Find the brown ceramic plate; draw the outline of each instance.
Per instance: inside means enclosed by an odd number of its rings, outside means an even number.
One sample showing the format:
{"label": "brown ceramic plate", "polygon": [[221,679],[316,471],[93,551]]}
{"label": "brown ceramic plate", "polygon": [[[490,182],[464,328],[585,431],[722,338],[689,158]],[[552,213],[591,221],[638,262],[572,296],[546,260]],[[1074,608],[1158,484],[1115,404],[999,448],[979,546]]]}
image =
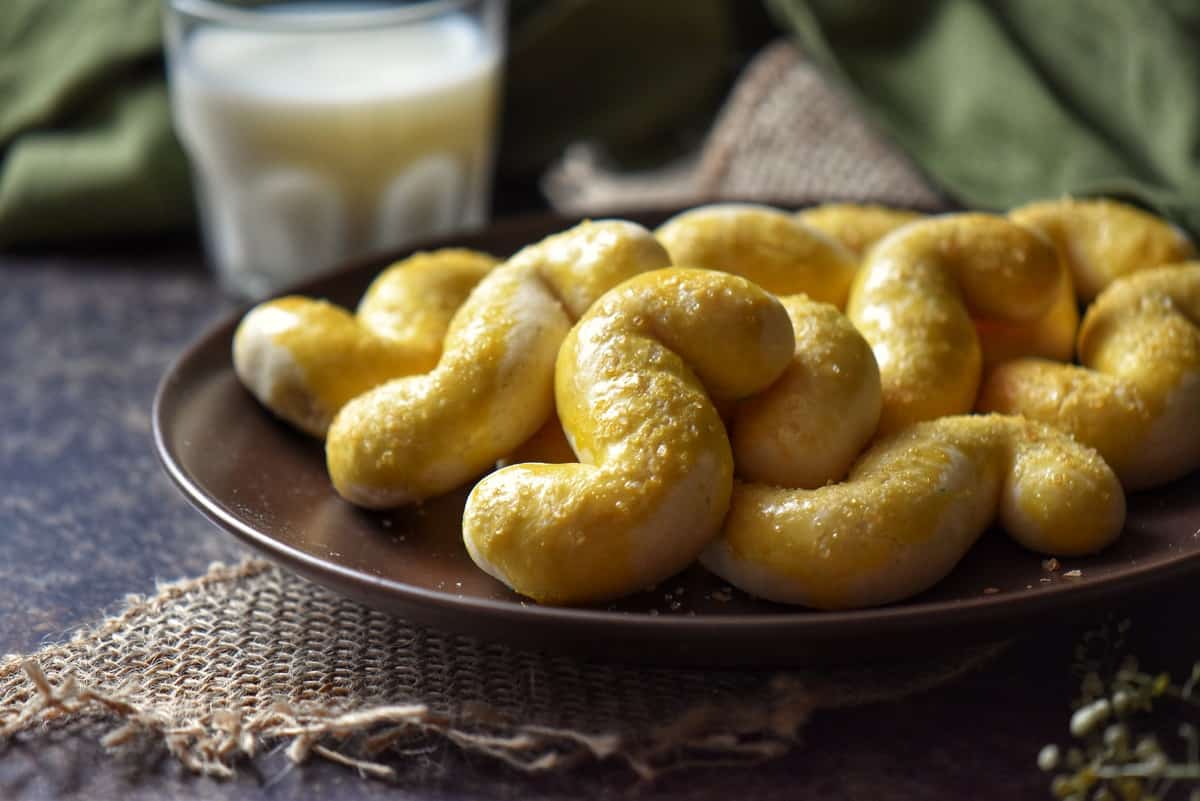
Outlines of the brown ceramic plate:
{"label": "brown ceramic plate", "polygon": [[[525,601],[474,567],[460,541],[460,519],[465,490],[420,507],[385,514],[363,512],[342,501],[329,486],[321,445],[272,418],[239,384],[231,368],[231,342],[239,314],[209,331],[186,351],[161,382],[153,413],[156,447],[169,475],[208,518],[289,568],[366,603],[428,625],[523,645],[637,662],[719,665],[771,665],[927,653],[925,649],[1007,636],[1036,623],[1095,608],[1200,567],[1200,474],[1130,499],[1127,528],[1117,545],[1092,558],[1065,560],[1059,572],[1045,572],[1040,557],[1016,546],[999,532],[989,532],[945,581],[917,598],[885,608],[827,614],[771,604],[734,591],[697,566],[647,592],[604,606],[581,608],[544,607]],[[424,246],[455,244],[505,255],[575,221],[547,216],[507,221],[480,233]],[[353,306],[377,271],[397,256],[393,254],[360,263],[295,288],[302,293]],[[629,215],[652,226],[666,215]]]}

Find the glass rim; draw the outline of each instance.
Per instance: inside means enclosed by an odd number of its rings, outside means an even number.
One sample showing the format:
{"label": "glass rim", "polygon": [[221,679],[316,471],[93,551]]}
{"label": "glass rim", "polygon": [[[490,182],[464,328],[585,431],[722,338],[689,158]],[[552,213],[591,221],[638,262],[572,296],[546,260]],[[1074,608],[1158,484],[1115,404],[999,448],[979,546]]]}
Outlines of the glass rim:
{"label": "glass rim", "polygon": [[[426,0],[422,2],[391,7],[345,8],[338,10],[332,8],[293,14],[283,13],[264,13],[265,6],[252,7],[238,6],[213,0],[162,0],[163,4],[176,13],[183,14],[199,20],[248,28],[287,32],[308,32],[343,31],[424,21],[465,7],[482,5],[488,0]],[[313,4],[305,3],[311,8]]]}

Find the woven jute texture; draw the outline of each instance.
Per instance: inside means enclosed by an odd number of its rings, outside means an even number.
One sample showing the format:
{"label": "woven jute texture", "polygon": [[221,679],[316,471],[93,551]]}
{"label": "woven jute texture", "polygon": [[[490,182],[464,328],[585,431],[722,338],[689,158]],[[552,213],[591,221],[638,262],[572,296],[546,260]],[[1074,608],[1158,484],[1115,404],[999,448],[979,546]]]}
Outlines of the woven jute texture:
{"label": "woven jute texture", "polygon": [[622,209],[666,207],[724,198],[770,201],[795,206],[821,201],[859,201],[935,210],[948,205],[904,154],[883,138],[851,103],[789,42],[780,41],[768,47],[748,65],[723,108],[699,156],[651,173],[623,174],[603,168],[594,150],[587,146],[573,148],[547,175],[542,185],[550,201],[562,211],[573,214],[615,213]]}
{"label": "woven jute texture", "polygon": [[528,771],[564,770],[584,762],[614,759],[644,778],[697,762],[761,760],[786,752],[813,710],[902,697],[942,683],[990,659],[1002,646],[979,646],[930,662],[770,672],[654,668],[581,661],[428,630],[363,606],[257,559],[232,566],[214,565],[205,576],[162,587],[153,598],[130,597],[124,612],[66,643],[0,662],[0,737],[59,720],[93,723],[97,715],[113,719],[103,743],[115,749],[160,741],[190,769],[212,775],[229,776],[238,763],[282,742],[296,762],[313,755],[346,763],[371,776],[393,776],[393,763],[438,738]]}
{"label": "woven jute texture", "polygon": [[[698,761],[762,760],[787,751],[813,710],[896,698],[938,685],[989,659],[998,647],[977,647],[927,663],[779,672],[703,671],[588,663],[427,630],[359,605],[261,561],[252,560],[233,567],[216,566],[205,576],[164,587],[152,598],[130,598],[124,612],[60,645],[0,662],[0,737],[65,725],[108,723],[105,745],[129,749],[160,741],[189,768],[213,775],[229,775],[240,762],[283,742],[294,761],[314,756],[345,762],[370,775],[391,776],[397,763],[430,739],[494,757],[527,771],[563,770],[584,762],[615,761],[646,777]],[[577,151],[546,179],[551,199],[563,210],[585,212],[694,202],[723,197],[787,200],[844,199],[933,207],[942,201],[904,157],[886,144],[790,45],[777,44],[764,51],[742,75],[698,160],[667,172],[632,177],[606,175]]]}

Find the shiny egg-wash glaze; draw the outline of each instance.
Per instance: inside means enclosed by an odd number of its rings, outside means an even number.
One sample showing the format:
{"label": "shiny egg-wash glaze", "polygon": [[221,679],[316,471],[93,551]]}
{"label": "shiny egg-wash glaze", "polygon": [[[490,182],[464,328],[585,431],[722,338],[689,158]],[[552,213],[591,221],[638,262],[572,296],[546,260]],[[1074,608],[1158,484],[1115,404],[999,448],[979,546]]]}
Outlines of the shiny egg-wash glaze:
{"label": "shiny egg-wash glaze", "polygon": [[846,314],[871,345],[880,371],[883,391],[880,431],[885,434],[919,421],[968,412],[974,407],[982,369],[982,353],[973,318],[978,317],[1024,322],[1038,319],[1051,307],[1061,268],[1055,249],[1045,238],[1003,218],[984,214],[955,214],[914,222],[896,230],[873,247],[855,279]]}
{"label": "shiny egg-wash glaze", "polygon": [[1114,474],[1096,452],[1054,428],[1013,416],[951,416],[918,424],[876,442],[860,458],[845,481],[809,491],[737,482],[721,535],[701,556],[703,565],[745,591],[770,600],[824,609],[849,609],[899,601],[927,589],[949,573],[985,529],[996,519],[1021,544],[1046,555],[1073,556],[1098,551],[1117,538],[1124,524],[1124,493]]}
{"label": "shiny egg-wash glaze", "polygon": [[763,389],[780,375],[795,352],[790,321],[776,298],[742,278],[717,272],[673,268],[636,277],[603,296],[572,329],[559,354],[555,384],[558,412],[580,463],[511,465],[482,479],[469,496],[463,518],[464,542],[475,564],[521,593],[547,603],[581,603],[618,597],[654,584],[690,564],[717,532],[726,511],[733,478],[733,458],[725,429],[714,403],[733,401]]}
{"label": "shiny egg-wash glaze", "polygon": [[1047,236],[1055,245],[1064,268],[1050,311],[1032,324],[989,320],[976,320],[984,354],[985,368],[1017,358],[1036,357],[1065,362],[1073,362],[1080,319],[1079,304],[1090,300],[1106,286],[1118,277],[1186,258],[1194,251],[1190,242],[1181,231],[1160,218],[1130,206],[1111,200],[1064,198],[1033,203],[1013,209],[1008,215],[1011,220]]}
{"label": "shiny egg-wash glaze", "polygon": [[1116,281],[1100,294],[1084,316],[1078,343],[1080,366],[1033,359],[1016,360],[993,369],[980,393],[979,409],[1019,414],[1057,426],[1101,452],[1129,490],[1158,486],[1200,468],[1200,261],[1138,272]]}
{"label": "shiny egg-wash glaze", "polygon": [[799,296],[780,298],[793,325],[796,352],[783,375],[768,388],[739,403],[729,426],[738,475],[745,480],[781,486],[813,488],[842,479],[878,427],[882,401],[879,371],[869,344],[835,307]]}
{"label": "shiny egg-wash glaze", "polygon": [[1108,199],[1077,199],[1068,198],[1031,203],[1013,210],[1008,216],[1018,223],[1040,231],[1049,237],[1060,250],[1071,273],[1075,292],[1081,302],[1089,302],[1116,279],[1140,270],[1189,259],[1195,252],[1193,245],[1182,231],[1164,220],[1132,206]]}
{"label": "shiny egg-wash glaze", "polygon": [[871,204],[831,203],[817,206],[797,212],[794,217],[803,224],[832,238],[861,260],[878,241],[899,227],[924,218],[921,213]]}
{"label": "shiny egg-wash glaze", "polygon": [[[1079,321],[1078,308],[1070,273],[1064,266],[1059,271],[1059,283],[1051,309],[1037,320],[1017,322],[994,319],[975,319],[976,330],[980,343],[984,367],[1022,356],[1037,356],[1061,360],[1071,360]],[[797,213],[796,218],[805,224],[828,234],[863,260],[875,244],[900,227],[924,219],[924,215],[910,211],[868,204],[834,203],[814,207]]]}
{"label": "shiny egg-wash glaze", "polygon": [[1080,316],[1075,293],[1069,272],[1064,266],[1058,271],[1057,286],[1052,290],[1053,298],[1049,310],[1035,320],[1018,322],[994,319],[975,319],[976,332],[981,346],[984,369],[1017,358],[1032,356],[1065,361],[1072,360]]}
{"label": "shiny egg-wash glaze", "polygon": [[[841,305],[856,267],[854,256],[828,237],[797,222],[790,214],[770,207],[747,204],[718,204],[691,209],[665,222],[655,234],[668,249],[674,265],[714,270],[744,277],[785,300],[796,299],[788,308],[815,310],[826,307],[825,315],[837,313],[836,308],[809,299],[829,299]],[[822,424],[816,416],[800,419],[787,396],[806,380],[835,380],[827,368],[814,363],[813,350],[796,351],[795,364],[762,401],[752,401],[753,411],[739,414],[741,434],[734,437],[735,456],[740,466],[745,460],[755,475],[768,475],[767,461],[779,466],[783,451],[820,445]],[[573,461],[563,433],[550,424],[503,462],[528,461],[560,462]],[[854,454],[832,453],[820,473],[847,468]],[[770,430],[786,417],[790,430],[800,438],[791,443],[782,442],[778,432]],[[831,348],[809,339],[807,344],[830,356]],[[844,386],[847,401],[854,401],[852,388]],[[840,339],[833,350],[843,347],[846,341]]]}
{"label": "shiny egg-wash glaze", "polygon": [[335,489],[345,499],[360,506],[384,508],[417,502],[461,486],[487,470],[536,432],[553,415],[554,360],[571,325],[604,291],[637,274],[667,266],[668,254],[647,230],[634,223],[616,220],[587,222],[525,248],[485,277],[452,319],[440,361],[430,373],[393,380],[355,398],[338,412],[327,434],[326,461]]}
{"label": "shiny egg-wash glaze", "polygon": [[767,290],[781,296],[803,293],[815,300],[843,307],[858,263],[852,254],[826,235],[799,222],[790,214],[770,207],[750,204],[718,204],[695,208],[675,216],[656,229],[656,235],[671,255],[672,263],[678,266],[724,271],[745,277]]}
{"label": "shiny egg-wash glaze", "polygon": [[[717,270],[745,277],[779,296],[788,311],[795,332],[796,348],[790,366],[772,386],[739,404],[730,417],[731,435],[739,475],[753,480],[792,486],[814,486],[841,478],[877,426],[880,403],[879,373],[869,345],[838,310],[856,268],[852,254],[826,235],[797,222],[794,216],[765,206],[722,204],[700,207],[672,218],[657,230],[676,263]],[[873,209],[862,211],[878,231],[883,215],[897,224],[908,215]],[[833,218],[846,230],[859,207],[840,206]],[[812,404],[813,397],[823,398],[823,404]]]}
{"label": "shiny egg-wash glaze", "polygon": [[475,286],[499,261],[490,255],[462,249],[444,249],[429,253],[418,253],[387,268],[371,284],[354,314],[323,300],[289,296],[260,303],[246,314],[234,335],[233,364],[240,381],[264,405],[276,415],[312,436],[323,437],[334,415],[348,400],[390,379],[430,371],[438,361],[451,318]]}

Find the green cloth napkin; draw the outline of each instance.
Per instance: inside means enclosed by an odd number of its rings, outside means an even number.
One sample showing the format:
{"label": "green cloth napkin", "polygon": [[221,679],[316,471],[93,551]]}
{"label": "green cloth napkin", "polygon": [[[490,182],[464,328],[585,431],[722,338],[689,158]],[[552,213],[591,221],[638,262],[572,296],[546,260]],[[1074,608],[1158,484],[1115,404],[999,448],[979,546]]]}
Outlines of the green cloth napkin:
{"label": "green cloth napkin", "polygon": [[48,240],[69,240],[155,231],[189,224],[193,216],[187,165],[172,134],[161,64],[161,31],[158,4],[152,0],[4,0],[0,5],[0,246]]}
{"label": "green cloth napkin", "polygon": [[1067,193],[1120,195],[1143,202],[1200,235],[1200,5],[1192,0],[935,0],[899,3],[877,0],[767,0],[777,19],[794,33],[805,53],[846,85],[876,123],[904,147],[935,182],[966,205],[1000,210],[1037,198]]}

